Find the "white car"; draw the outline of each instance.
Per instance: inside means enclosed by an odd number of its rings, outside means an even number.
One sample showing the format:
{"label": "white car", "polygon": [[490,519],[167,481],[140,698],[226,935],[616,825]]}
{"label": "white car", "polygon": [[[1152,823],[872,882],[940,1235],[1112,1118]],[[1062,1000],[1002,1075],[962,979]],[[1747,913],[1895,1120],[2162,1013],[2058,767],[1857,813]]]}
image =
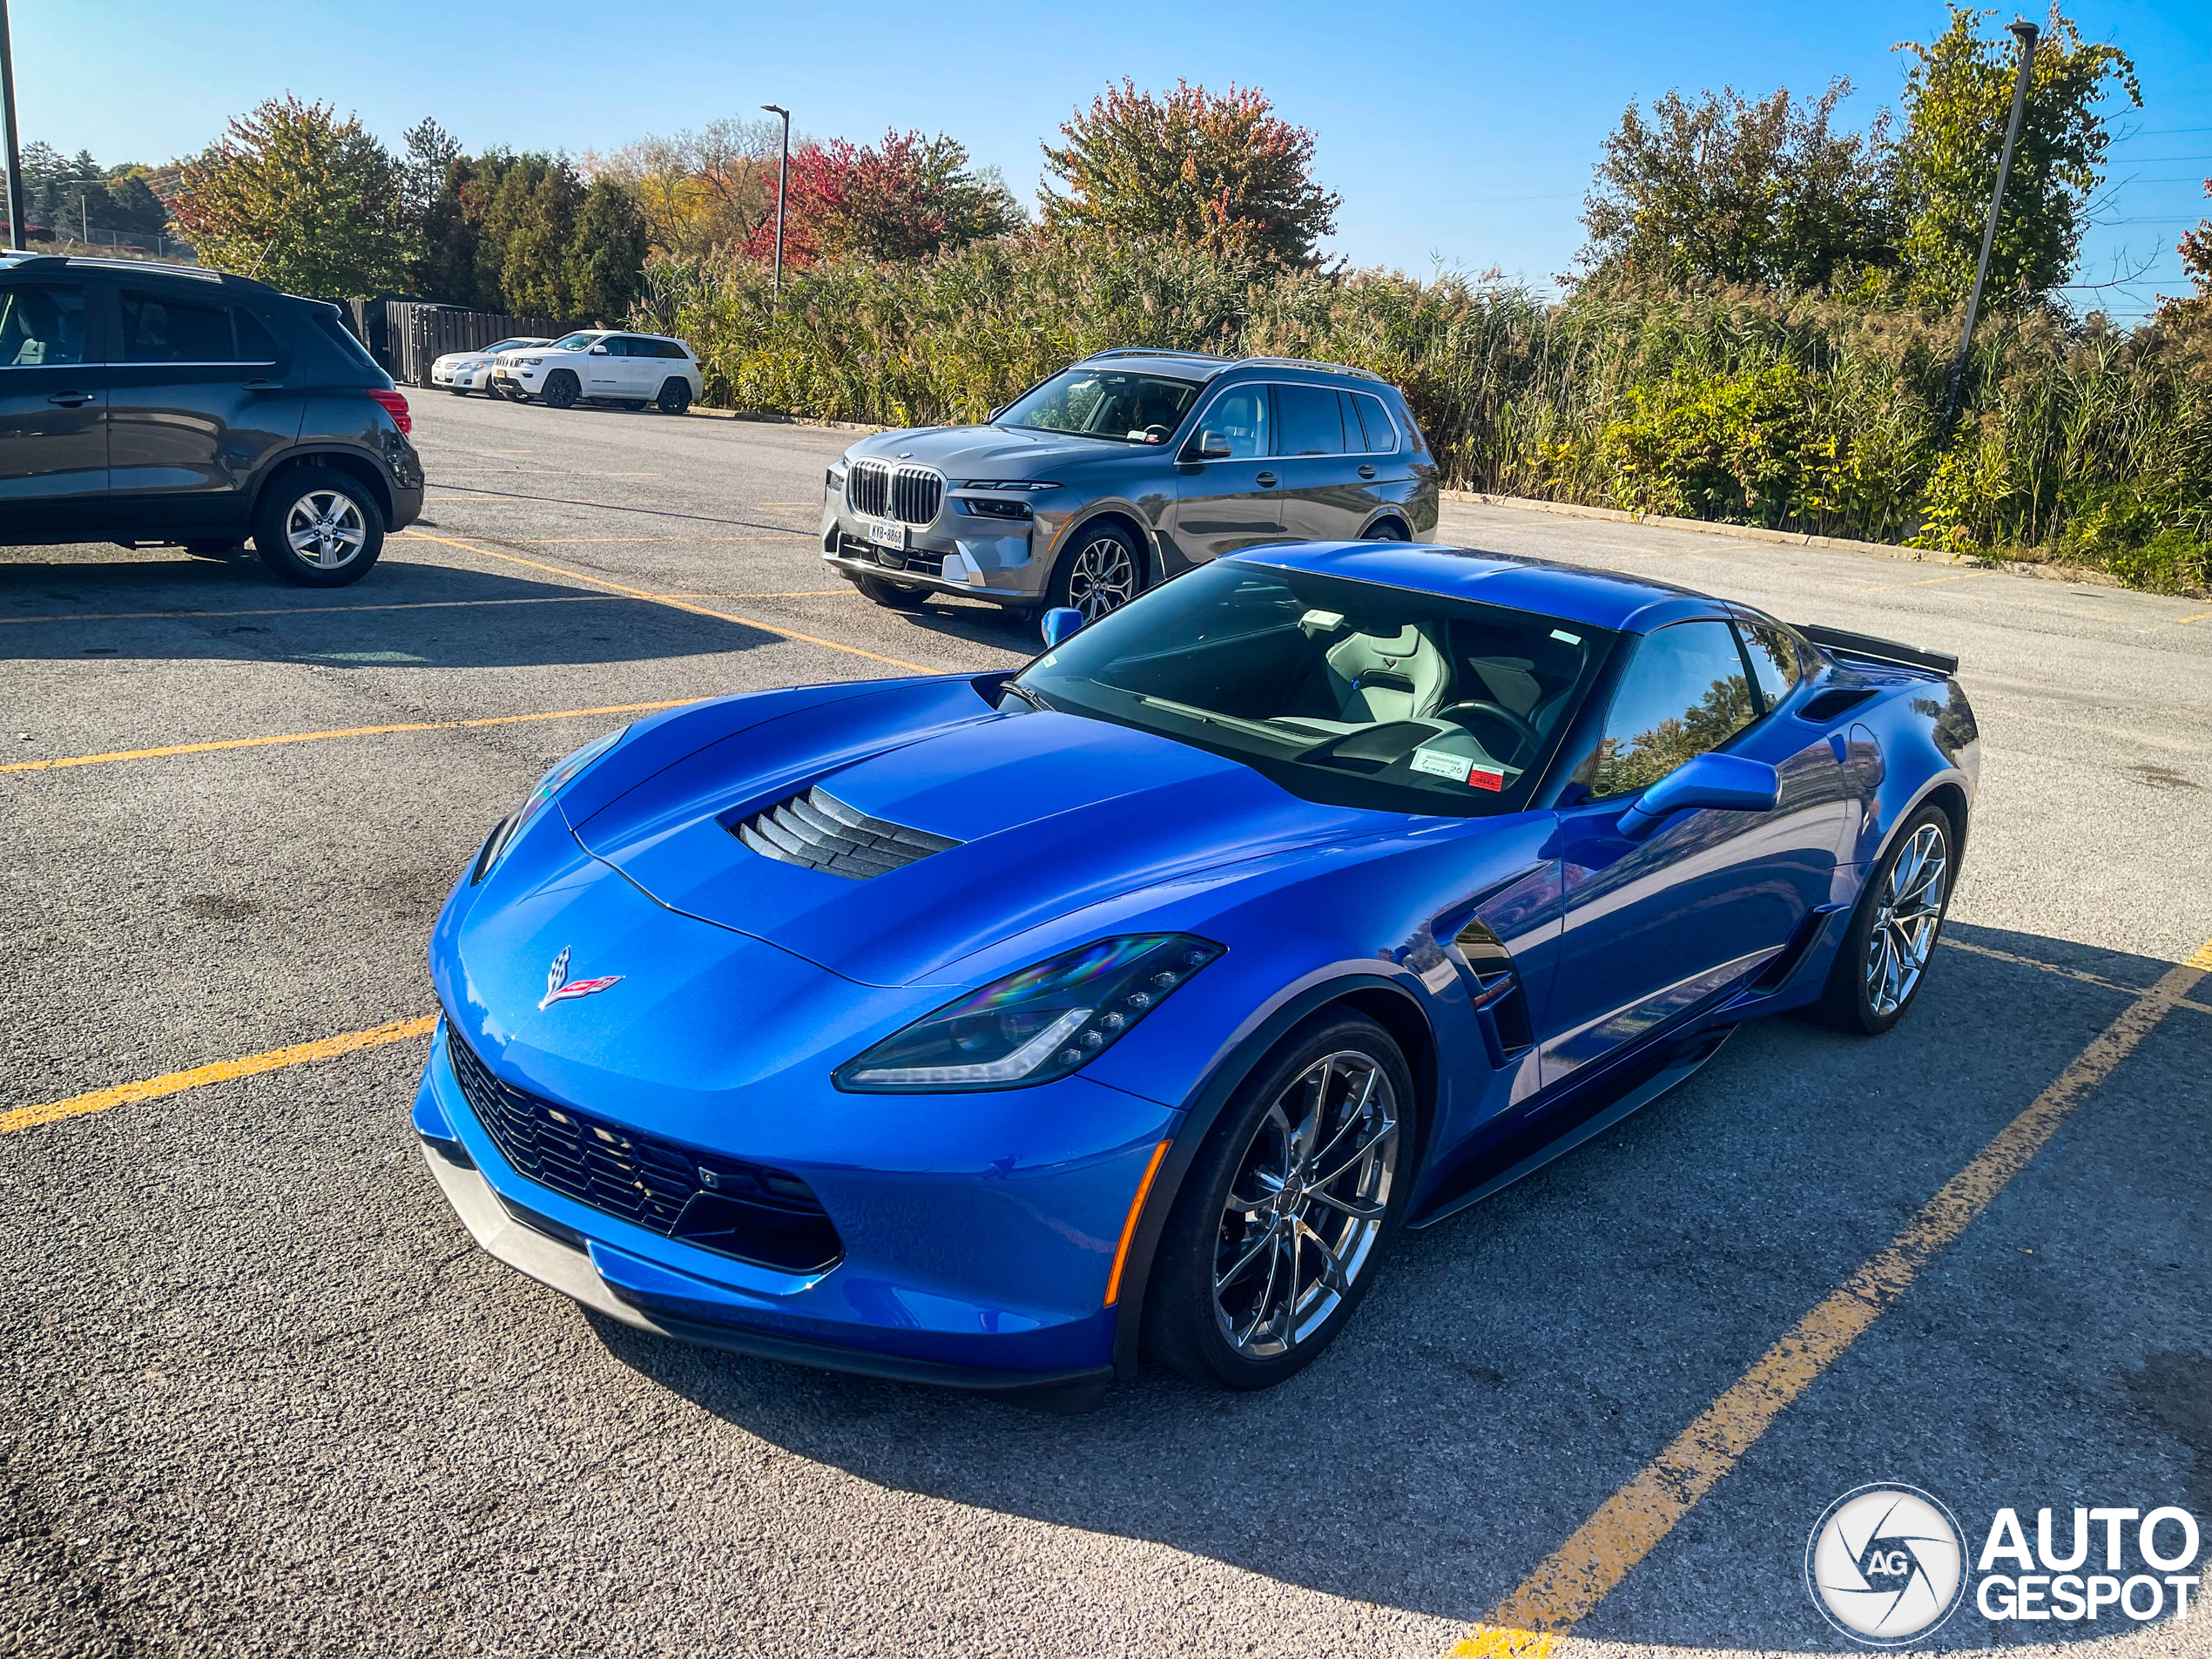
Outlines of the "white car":
{"label": "white car", "polygon": [[612,401],[636,411],[655,403],[664,413],[682,414],[703,392],[703,377],[695,358],[683,341],[672,338],[606,330],[588,330],[570,334],[542,348],[502,353],[492,371],[492,389],[517,400],[536,399],[555,408],[569,408],[581,401]]}
{"label": "white car", "polygon": [[537,337],[516,337],[498,341],[488,347],[441,355],[431,366],[431,384],[462,397],[476,390],[496,397],[490,377],[494,363],[501,353],[550,344],[549,341]]}

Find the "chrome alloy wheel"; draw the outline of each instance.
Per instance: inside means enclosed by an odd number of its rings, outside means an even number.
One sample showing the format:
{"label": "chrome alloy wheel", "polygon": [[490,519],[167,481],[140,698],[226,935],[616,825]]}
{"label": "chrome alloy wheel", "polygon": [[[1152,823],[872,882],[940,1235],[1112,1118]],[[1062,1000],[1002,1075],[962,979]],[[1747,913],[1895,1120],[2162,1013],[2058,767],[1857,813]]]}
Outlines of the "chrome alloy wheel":
{"label": "chrome alloy wheel", "polygon": [[316,489],[300,497],[288,510],[284,520],[284,534],[290,550],[308,565],[324,570],[340,570],[350,563],[361,551],[368,537],[368,527],[358,502],[334,490]]}
{"label": "chrome alloy wheel", "polygon": [[1069,568],[1067,585],[1069,604],[1082,612],[1087,624],[1128,603],[1136,592],[1137,576],[1129,547],[1116,536],[1099,535],[1078,550]]}
{"label": "chrome alloy wheel", "polygon": [[1272,1359],[1319,1332],[1367,1265],[1384,1224],[1399,1161],[1399,1109],[1391,1081],[1372,1056],[1346,1049],[1315,1061],[1278,1095],[1260,1123],[1238,1165],[1217,1225],[1212,1272],[1214,1313],[1220,1332],[1236,1352],[1249,1359]]}
{"label": "chrome alloy wheel", "polygon": [[1935,941],[1947,890],[1947,844],[1940,826],[1923,823],[1902,848],[1892,864],[1869,937],[1865,972],[1869,1006],[1877,1016],[1885,1018],[1897,1012],[1910,997],[1926,966]]}

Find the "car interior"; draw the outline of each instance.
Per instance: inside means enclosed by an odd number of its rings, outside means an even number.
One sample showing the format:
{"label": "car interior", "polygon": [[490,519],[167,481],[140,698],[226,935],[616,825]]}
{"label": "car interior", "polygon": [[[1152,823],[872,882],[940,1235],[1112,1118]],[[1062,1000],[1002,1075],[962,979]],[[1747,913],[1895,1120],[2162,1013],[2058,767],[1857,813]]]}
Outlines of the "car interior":
{"label": "car interior", "polygon": [[85,361],[85,309],[82,291],[22,287],[0,292],[0,365],[20,367],[75,365]]}

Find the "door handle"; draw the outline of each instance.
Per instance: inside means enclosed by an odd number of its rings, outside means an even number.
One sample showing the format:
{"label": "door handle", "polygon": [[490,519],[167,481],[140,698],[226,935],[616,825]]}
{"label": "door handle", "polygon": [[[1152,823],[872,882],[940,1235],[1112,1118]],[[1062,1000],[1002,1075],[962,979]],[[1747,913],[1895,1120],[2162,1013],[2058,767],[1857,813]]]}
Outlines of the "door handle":
{"label": "door handle", "polygon": [[50,403],[71,409],[92,401],[96,395],[89,392],[64,391],[51,395],[47,400]]}
{"label": "door handle", "polygon": [[1376,475],[1376,469],[1371,465],[1362,464],[1357,469],[1358,475],[1364,480],[1372,480]]}
{"label": "door handle", "polygon": [[1276,475],[1269,471],[1262,471],[1256,475],[1256,481],[1262,488],[1272,488],[1277,482]]}

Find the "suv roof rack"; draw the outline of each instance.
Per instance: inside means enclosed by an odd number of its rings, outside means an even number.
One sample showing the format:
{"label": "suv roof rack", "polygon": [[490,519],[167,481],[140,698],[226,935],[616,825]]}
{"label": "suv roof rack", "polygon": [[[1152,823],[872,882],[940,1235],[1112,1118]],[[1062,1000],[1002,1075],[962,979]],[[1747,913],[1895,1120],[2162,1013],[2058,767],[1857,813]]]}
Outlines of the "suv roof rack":
{"label": "suv roof rack", "polygon": [[160,261],[112,259],[87,255],[48,253],[0,250],[0,269],[13,271],[78,268],[82,267],[145,276],[183,277],[219,286],[242,287],[262,293],[278,292],[269,285],[250,277],[197,266]]}
{"label": "suv roof rack", "polygon": [[1225,364],[1231,361],[1216,354],[1174,348],[1138,347],[1134,347],[1111,348],[1091,354],[1082,361],[1094,361],[1114,358],[1130,357],[1149,357],[1189,359],[1211,363]]}
{"label": "suv roof rack", "polygon": [[1255,356],[1238,360],[1238,366],[1251,365],[1271,367],[1289,367],[1361,378],[1379,383],[1386,383],[1381,375],[1358,367],[1283,356]]}

